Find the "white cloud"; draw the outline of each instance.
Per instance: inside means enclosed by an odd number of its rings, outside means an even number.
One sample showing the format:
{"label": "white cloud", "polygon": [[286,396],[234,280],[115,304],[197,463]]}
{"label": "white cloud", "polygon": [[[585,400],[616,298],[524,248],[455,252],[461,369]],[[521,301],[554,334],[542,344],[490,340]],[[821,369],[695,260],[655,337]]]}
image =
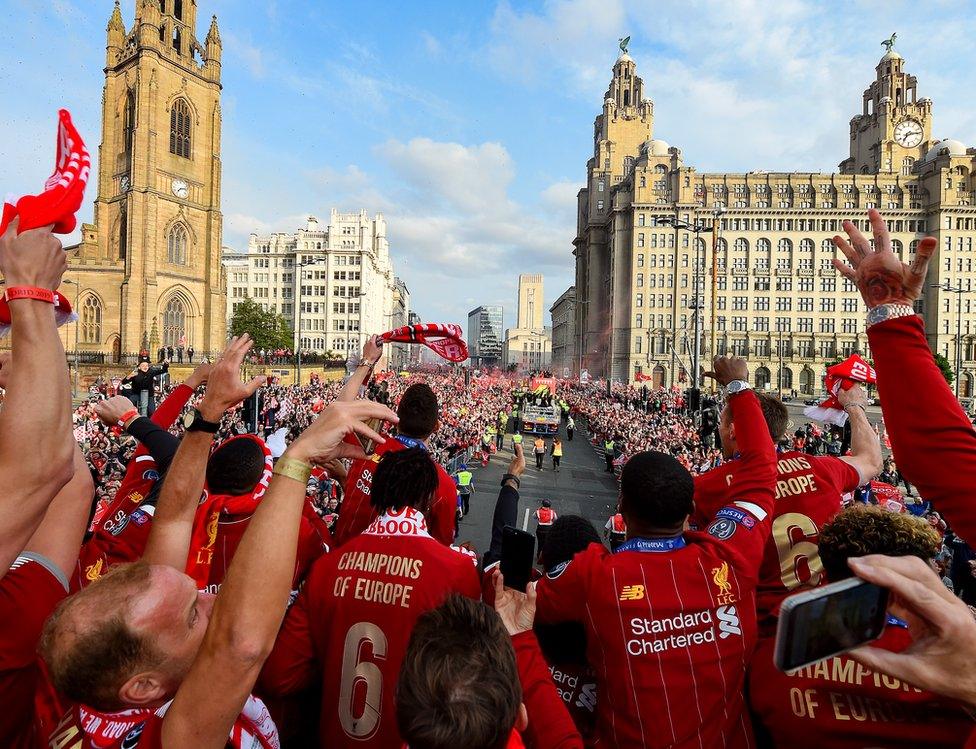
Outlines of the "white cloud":
{"label": "white cloud", "polygon": [[266,54],[264,50],[250,41],[243,38],[232,31],[228,30],[221,33],[222,40],[229,59],[224,64],[243,64],[253,77],[259,80],[263,80],[267,77],[266,60]]}

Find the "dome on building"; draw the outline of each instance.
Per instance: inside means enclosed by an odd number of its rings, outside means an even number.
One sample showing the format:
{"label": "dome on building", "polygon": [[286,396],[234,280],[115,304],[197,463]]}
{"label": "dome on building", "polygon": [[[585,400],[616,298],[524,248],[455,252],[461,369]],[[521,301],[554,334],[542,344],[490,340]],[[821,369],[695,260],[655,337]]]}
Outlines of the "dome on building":
{"label": "dome on building", "polygon": [[892,48],[887,51],[885,55],[881,59],[881,61],[903,60],[904,58],[896,51]]}
{"label": "dome on building", "polygon": [[966,146],[960,141],[953,139],[945,139],[935,142],[923,158],[928,161],[936,159],[944,150],[948,151],[948,155],[953,156],[964,156],[967,152]]}
{"label": "dome on building", "polygon": [[617,59],[616,63],[627,62],[634,63],[633,59],[628,53],[624,52]]}
{"label": "dome on building", "polygon": [[670,147],[668,143],[662,140],[656,139],[649,139],[642,144],[641,149],[641,153],[650,156],[667,156],[669,152]]}

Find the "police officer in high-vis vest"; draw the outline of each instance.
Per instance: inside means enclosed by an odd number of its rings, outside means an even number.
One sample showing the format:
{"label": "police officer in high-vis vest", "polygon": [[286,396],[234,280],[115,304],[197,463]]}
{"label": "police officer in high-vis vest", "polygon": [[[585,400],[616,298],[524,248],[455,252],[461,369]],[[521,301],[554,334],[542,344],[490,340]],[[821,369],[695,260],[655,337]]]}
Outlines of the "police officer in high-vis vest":
{"label": "police officer in high-vis vest", "polygon": [[557,514],[551,508],[551,502],[547,499],[543,499],[540,508],[536,510],[535,514],[537,522],[536,534],[537,542],[537,552],[540,557],[548,534],[553,524],[557,518]]}
{"label": "police officer in high-vis vest", "polygon": [[468,469],[467,464],[462,464],[455,477],[456,484],[458,488],[458,492],[461,502],[462,516],[466,516],[469,512],[470,508],[470,498],[474,490],[473,479],[473,474]]}
{"label": "police officer in high-vis vest", "polygon": [[616,448],[614,440],[608,437],[605,441],[604,444],[606,467],[607,472],[613,473],[613,462],[615,458],[615,448]]}

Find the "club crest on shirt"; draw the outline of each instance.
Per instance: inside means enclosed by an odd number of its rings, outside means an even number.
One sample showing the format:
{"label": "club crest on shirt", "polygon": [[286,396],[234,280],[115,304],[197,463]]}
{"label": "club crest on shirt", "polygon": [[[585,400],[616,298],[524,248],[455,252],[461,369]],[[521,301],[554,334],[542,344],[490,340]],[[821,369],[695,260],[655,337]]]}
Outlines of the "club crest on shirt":
{"label": "club crest on shirt", "polygon": [[621,601],[630,601],[643,600],[645,597],[645,585],[626,585],[622,587],[619,599]]}
{"label": "club crest on shirt", "polygon": [[732,593],[732,585],[729,579],[729,567],[728,562],[723,562],[721,566],[711,569],[713,583],[718,590],[717,597],[717,601],[720,605],[725,606],[734,603],[737,598]]}
{"label": "club crest on shirt", "polygon": [[160,479],[160,474],[156,470],[150,469],[143,472],[142,477],[145,480],[149,480],[156,481]]}

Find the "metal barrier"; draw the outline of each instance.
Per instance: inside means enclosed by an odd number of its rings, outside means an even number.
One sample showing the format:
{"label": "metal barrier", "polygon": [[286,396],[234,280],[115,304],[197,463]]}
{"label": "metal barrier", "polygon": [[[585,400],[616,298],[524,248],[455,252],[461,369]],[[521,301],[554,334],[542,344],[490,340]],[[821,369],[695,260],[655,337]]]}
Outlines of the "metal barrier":
{"label": "metal barrier", "polygon": [[445,471],[452,476],[459,470],[461,465],[469,463],[472,453],[471,448],[467,448],[462,452],[457,454],[444,465]]}

